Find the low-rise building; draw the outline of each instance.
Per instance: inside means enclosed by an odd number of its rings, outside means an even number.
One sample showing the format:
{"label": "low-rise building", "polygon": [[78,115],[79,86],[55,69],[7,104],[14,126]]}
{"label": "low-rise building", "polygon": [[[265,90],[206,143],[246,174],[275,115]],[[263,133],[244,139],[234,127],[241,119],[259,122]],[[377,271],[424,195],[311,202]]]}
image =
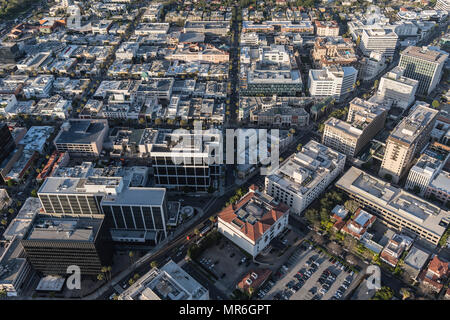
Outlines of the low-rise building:
{"label": "low-rise building", "polygon": [[61,130],[55,138],[54,141],[56,147],[59,152],[68,152],[72,155],[82,155],[99,156],[100,152],[102,151],[104,138],[105,138],[109,128],[107,120],[95,119],[97,120],[85,119],[70,119],[61,126]]}
{"label": "low-rise building", "polygon": [[284,230],[288,223],[289,209],[284,203],[280,203],[274,200],[271,196],[259,191],[257,187],[253,185],[249,188],[249,192],[240,199],[237,203],[231,204],[221,211],[218,215],[218,228],[219,232],[246,252],[255,257],[268,246],[272,239]]}
{"label": "low-rise building", "polygon": [[355,238],[359,240],[364,236],[368,229],[372,226],[376,219],[376,217],[360,208],[359,207],[355,214],[354,218],[347,221],[347,222],[341,230],[342,233],[348,234]]}
{"label": "low-rise building", "polygon": [[179,266],[171,260],[160,269],[156,268],[152,269],[138,280],[131,286],[119,295],[118,299],[121,300],[209,300],[209,291],[199,283]]}
{"label": "low-rise building", "polygon": [[358,202],[363,209],[376,214],[380,221],[395,230],[409,234],[436,246],[450,222],[450,212],[439,207],[421,198],[394,186],[355,167],[352,167],[337,181],[336,186],[347,193],[350,197]]}
{"label": "low-rise building", "polygon": [[388,242],[380,254],[380,259],[388,264],[393,267],[395,267],[404,252],[409,250],[414,240],[407,236],[403,235],[395,234]]}

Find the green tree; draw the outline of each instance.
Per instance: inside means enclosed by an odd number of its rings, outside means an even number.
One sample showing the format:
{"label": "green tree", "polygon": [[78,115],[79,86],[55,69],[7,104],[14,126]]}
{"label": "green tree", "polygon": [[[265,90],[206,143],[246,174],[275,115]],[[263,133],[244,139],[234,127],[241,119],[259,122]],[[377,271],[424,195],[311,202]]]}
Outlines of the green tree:
{"label": "green tree", "polygon": [[391,300],[394,294],[393,290],[390,287],[384,286],[382,288],[376,292],[374,297],[371,299],[376,300]]}
{"label": "green tree", "polygon": [[156,261],[152,261],[150,264],[151,268],[157,268],[158,266],[157,262]]}
{"label": "green tree", "polygon": [[433,100],[432,105],[433,108],[438,109],[440,105],[439,101],[435,100]]}
{"label": "green tree", "polygon": [[97,276],[97,280],[99,281],[103,281],[104,279],[104,274],[103,273],[99,273]]}

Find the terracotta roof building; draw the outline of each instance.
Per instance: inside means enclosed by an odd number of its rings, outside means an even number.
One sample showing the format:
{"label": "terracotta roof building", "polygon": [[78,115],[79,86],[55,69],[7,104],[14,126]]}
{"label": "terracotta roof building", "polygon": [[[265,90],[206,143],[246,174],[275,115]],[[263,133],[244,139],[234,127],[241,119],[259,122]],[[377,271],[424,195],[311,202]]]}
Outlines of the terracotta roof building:
{"label": "terracotta roof building", "polygon": [[257,289],[262,286],[265,282],[270,276],[272,272],[270,269],[253,269],[255,270],[251,270],[238,282],[237,286],[240,290],[244,292],[249,293],[251,287],[254,293]]}
{"label": "terracotta roof building", "polygon": [[363,210],[360,207],[356,212],[355,217],[347,222],[345,226],[343,227],[341,231],[350,235],[360,240],[376,219],[376,217]]}
{"label": "terracotta roof building", "polygon": [[257,256],[270,242],[275,237],[287,226],[289,209],[284,203],[277,202],[271,196],[259,191],[257,187],[253,185],[249,187],[249,192],[240,199],[237,203],[229,205],[218,214],[218,231],[238,246],[253,256]]}

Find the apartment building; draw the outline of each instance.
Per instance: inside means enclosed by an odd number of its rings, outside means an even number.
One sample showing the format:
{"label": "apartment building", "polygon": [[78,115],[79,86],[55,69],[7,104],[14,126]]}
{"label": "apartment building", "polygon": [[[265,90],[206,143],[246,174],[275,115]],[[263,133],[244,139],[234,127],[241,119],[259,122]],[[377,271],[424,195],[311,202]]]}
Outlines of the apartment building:
{"label": "apartment building", "polygon": [[355,52],[355,46],[351,39],[339,37],[317,37],[314,43],[314,47],[312,51],[313,63],[316,68],[322,68],[328,66],[334,65],[341,66],[348,66],[357,64],[358,58]]}
{"label": "apartment building", "polygon": [[335,37],[339,36],[339,26],[337,22],[335,21],[320,21],[316,20],[315,22],[314,20],[316,31],[316,35],[319,36],[331,37]]}
{"label": "apartment building", "polygon": [[395,187],[379,178],[372,176],[357,168],[351,167],[337,182],[335,186],[344,191],[353,199],[358,202],[363,209],[376,215],[382,223],[400,232],[404,232],[410,234],[436,246],[444,233],[450,221],[450,212],[400,188]]}
{"label": "apartment building", "polygon": [[406,109],[415,102],[415,96],[419,83],[417,80],[411,79],[404,76],[405,69],[398,66],[393,69],[381,77],[377,91],[377,95],[384,100],[390,100],[393,102],[393,106],[396,106],[403,109]]}
{"label": "apartment building", "polygon": [[295,154],[290,157],[276,170],[265,178],[266,192],[276,200],[285,203],[291,208],[291,212],[295,214],[300,215],[312,201],[318,197],[339,174],[343,171],[346,158],[344,154],[334,150],[315,141],[312,140],[302,147],[302,151]]}
{"label": "apartment building", "polygon": [[239,247],[254,257],[255,257],[268,246],[272,239],[282,232],[286,228],[288,223],[289,209],[284,203],[279,203],[272,197],[258,190],[256,186],[252,185],[249,189],[249,192],[240,199],[237,203],[229,205],[218,214],[218,231]]}
{"label": "apartment building", "polygon": [[348,159],[356,156],[359,152],[384,126],[387,114],[386,108],[378,104],[363,100],[359,98],[355,98],[350,102],[348,115],[346,121],[344,121],[334,118],[330,118],[323,124],[325,125],[322,140],[323,144],[347,155]]}
{"label": "apartment building", "polygon": [[98,157],[103,147],[103,142],[109,130],[108,121],[103,119],[70,119],[61,125],[61,130],[55,138],[54,143],[59,153],[60,152],[67,152],[71,155],[88,156],[96,156]]}
{"label": "apartment building", "polygon": [[363,29],[359,46],[364,55],[369,56],[371,51],[377,51],[382,53],[388,58],[393,58],[398,41],[398,37],[396,33],[389,29],[377,28],[375,29],[370,29],[364,30]]}
{"label": "apartment building", "polygon": [[399,179],[407,173],[415,156],[420,153],[428,142],[432,130],[439,110],[431,109],[428,104],[418,100],[412,108],[408,116],[403,118],[399,124],[393,130],[387,140],[385,152],[379,173],[380,177],[391,177],[394,183],[398,183]]}
{"label": "apartment building", "polygon": [[441,78],[444,65],[449,55],[443,51],[437,51],[433,50],[428,47],[418,47],[410,46],[401,52],[400,57],[399,66],[404,68],[404,76],[419,81],[417,93],[423,95],[428,95],[435,89]]}
{"label": "apartment building", "polygon": [[319,98],[332,97],[339,101],[347,94],[353,91],[356,82],[358,71],[353,67],[348,67],[332,66],[330,67],[326,67],[320,70],[310,69],[309,74],[308,83],[309,91],[312,97]]}

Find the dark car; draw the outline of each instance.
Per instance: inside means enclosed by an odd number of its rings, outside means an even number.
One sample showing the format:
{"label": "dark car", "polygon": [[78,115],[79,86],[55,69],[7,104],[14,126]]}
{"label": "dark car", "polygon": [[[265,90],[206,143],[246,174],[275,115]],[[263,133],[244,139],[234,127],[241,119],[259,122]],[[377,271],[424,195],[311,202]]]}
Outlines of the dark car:
{"label": "dark car", "polygon": [[230,258],[233,258],[235,255],[234,251],[232,254],[231,252]]}

